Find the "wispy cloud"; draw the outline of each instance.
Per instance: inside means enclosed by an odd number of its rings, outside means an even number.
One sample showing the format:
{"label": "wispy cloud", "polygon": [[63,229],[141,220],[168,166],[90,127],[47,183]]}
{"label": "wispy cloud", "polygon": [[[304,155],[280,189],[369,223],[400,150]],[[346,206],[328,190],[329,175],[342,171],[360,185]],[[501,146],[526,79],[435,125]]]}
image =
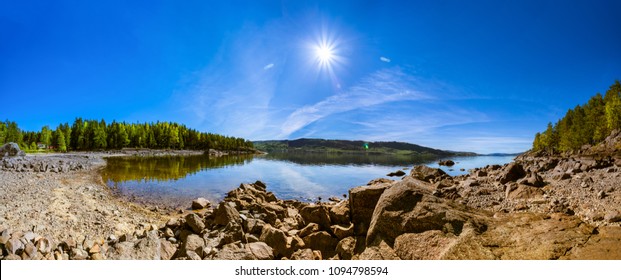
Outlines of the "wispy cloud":
{"label": "wispy cloud", "polygon": [[412,82],[411,77],[405,74],[398,68],[392,68],[378,71],[366,78],[360,83],[343,92],[330,96],[323,100],[314,104],[301,107],[290,114],[282,125],[280,137],[287,137],[302,128],[316,121],[334,114],[396,101],[429,99],[434,97],[414,88]]}
{"label": "wispy cloud", "polygon": [[382,56],[381,55],[380,60],[387,63],[391,62],[391,59],[390,59],[386,57]]}
{"label": "wispy cloud", "polygon": [[266,70],[270,69],[274,67],[274,65],[275,64],[271,63],[266,65],[262,68],[265,70]]}

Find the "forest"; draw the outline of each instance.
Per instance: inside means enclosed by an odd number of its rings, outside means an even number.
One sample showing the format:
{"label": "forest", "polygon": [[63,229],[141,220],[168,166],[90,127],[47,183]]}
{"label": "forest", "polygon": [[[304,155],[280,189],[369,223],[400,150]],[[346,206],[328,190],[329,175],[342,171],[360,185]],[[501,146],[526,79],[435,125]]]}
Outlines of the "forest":
{"label": "forest", "polygon": [[0,144],[15,142],[25,151],[49,150],[61,152],[74,151],[91,151],[130,148],[173,149],[204,150],[213,149],[227,151],[246,151],[253,150],[252,142],[244,139],[203,132],[188,128],[184,125],[171,122],[141,123],[112,122],[107,124],[105,120],[85,120],[77,117],[71,126],[67,123],[59,124],[54,130],[48,126],[43,126],[40,131],[22,131],[16,122],[10,121],[0,121]]}
{"label": "forest", "polygon": [[621,129],[621,83],[617,80],[606,92],[603,97],[599,92],[594,96],[585,104],[569,110],[564,117],[554,124],[549,123],[545,131],[536,134],[533,144],[533,151],[539,151],[543,150],[552,154],[580,149],[584,145],[594,145],[604,140],[614,129]]}

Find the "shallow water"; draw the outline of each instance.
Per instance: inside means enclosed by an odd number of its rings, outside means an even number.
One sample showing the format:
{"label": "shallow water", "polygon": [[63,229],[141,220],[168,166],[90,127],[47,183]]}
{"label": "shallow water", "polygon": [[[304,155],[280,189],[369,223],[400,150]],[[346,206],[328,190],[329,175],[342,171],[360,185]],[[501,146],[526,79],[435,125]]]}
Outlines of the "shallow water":
{"label": "shallow water", "polygon": [[[205,197],[213,202],[221,200],[227,192],[237,187],[241,183],[249,183],[260,180],[266,183],[269,191],[274,192],[279,199],[296,199],[306,201],[316,201],[319,197],[326,199],[332,196],[342,197],[350,188],[366,184],[370,180],[381,177],[388,178],[385,174],[402,169],[408,169],[417,164],[424,164],[438,168],[437,160],[407,156],[365,155],[357,154],[271,154],[262,156],[239,155],[211,158],[205,156],[151,157],[117,157],[107,159],[107,166],[102,174],[105,182],[122,195],[129,196],[140,201],[166,204],[174,207],[189,206],[189,201],[197,197]],[[450,158],[458,164],[451,167],[440,167],[451,175],[466,174],[468,169],[493,164],[503,164],[511,161],[514,156],[478,156],[476,157],[458,157]],[[460,171],[461,167],[467,171]]]}

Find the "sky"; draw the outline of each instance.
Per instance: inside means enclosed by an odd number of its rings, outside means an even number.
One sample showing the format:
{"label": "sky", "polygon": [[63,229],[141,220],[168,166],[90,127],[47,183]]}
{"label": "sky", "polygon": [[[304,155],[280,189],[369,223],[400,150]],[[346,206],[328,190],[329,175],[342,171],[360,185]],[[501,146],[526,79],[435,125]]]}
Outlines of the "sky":
{"label": "sky", "polygon": [[255,140],[317,138],[377,141],[403,141],[440,149],[486,153],[513,153],[529,150],[535,133],[544,130],[548,122],[556,122],[567,110],[585,102],[597,92],[604,93],[613,82],[621,78],[621,1],[440,1],[1,1],[0,9],[0,120],[16,121],[23,130],[40,130],[42,126],[73,122],[76,117],[134,122],[175,121],[199,130]]}

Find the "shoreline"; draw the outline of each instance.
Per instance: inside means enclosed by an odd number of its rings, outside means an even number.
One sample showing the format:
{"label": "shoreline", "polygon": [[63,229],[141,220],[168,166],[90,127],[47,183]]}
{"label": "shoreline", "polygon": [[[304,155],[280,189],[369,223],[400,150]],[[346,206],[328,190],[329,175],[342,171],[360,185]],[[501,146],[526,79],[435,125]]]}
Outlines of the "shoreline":
{"label": "shoreline", "polygon": [[[0,229],[2,233],[3,259],[280,259],[491,259],[604,258],[621,259],[619,253],[605,251],[606,246],[621,245],[621,215],[618,208],[621,203],[621,189],[614,184],[621,179],[621,160],[603,162],[581,157],[557,158],[541,158],[524,155],[504,166],[489,166],[474,169],[466,175],[448,176],[438,169],[418,165],[400,180],[380,179],[350,190],[348,199],[317,203],[277,199],[262,182],[241,185],[232,191],[215,208],[210,206],[196,210],[167,209],[145,203],[136,203],[115,193],[101,179],[99,171],[105,165],[104,156],[146,156],[139,152],[124,153],[83,153],[32,155],[10,161],[20,162],[21,167],[6,169],[0,164],[0,200]],[[406,194],[417,193],[423,200],[411,202],[421,204],[429,213],[424,215],[397,201],[408,200]],[[385,206],[405,207],[395,221]],[[402,228],[417,219],[428,227]],[[46,239],[50,248],[34,250],[28,246],[38,246]],[[48,163],[45,169],[35,164],[37,160]],[[150,243],[159,244],[159,251],[149,247]],[[171,155],[170,151],[151,153],[147,154]],[[417,246],[430,241],[437,246]],[[272,253],[257,256],[256,250]],[[188,155],[184,150],[176,155]],[[24,161],[32,165],[26,169]]]}

